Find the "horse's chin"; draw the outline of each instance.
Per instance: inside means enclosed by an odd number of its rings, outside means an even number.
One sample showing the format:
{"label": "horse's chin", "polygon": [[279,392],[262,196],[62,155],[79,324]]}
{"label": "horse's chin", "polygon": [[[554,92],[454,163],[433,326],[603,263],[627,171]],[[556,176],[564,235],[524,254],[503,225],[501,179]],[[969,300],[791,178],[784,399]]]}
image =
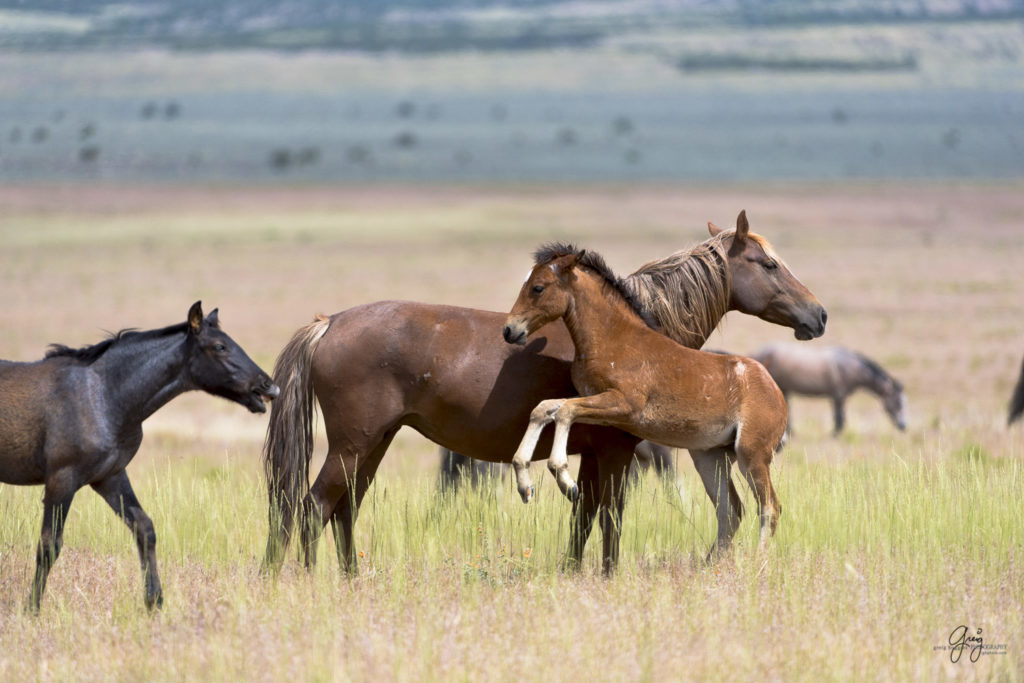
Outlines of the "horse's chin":
{"label": "horse's chin", "polygon": [[806,328],[802,326],[794,329],[794,335],[797,340],[804,341],[813,339],[818,336],[813,334]]}
{"label": "horse's chin", "polygon": [[275,397],[255,390],[248,393],[245,397],[238,401],[252,413],[257,414],[265,413],[267,409],[266,405]]}

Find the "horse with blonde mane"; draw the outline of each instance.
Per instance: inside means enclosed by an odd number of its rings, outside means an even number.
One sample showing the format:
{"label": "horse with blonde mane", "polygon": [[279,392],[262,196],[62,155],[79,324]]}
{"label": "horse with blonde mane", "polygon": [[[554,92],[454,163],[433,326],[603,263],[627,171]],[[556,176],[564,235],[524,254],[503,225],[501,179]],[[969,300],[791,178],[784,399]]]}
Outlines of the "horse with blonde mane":
{"label": "horse with blonde mane", "polygon": [[616,427],[647,440],[680,448],[704,450],[723,449],[736,458],[740,470],[754,491],[761,522],[761,545],[775,530],[781,508],[770,479],[770,464],[784,437],[787,419],[786,404],[781,392],[763,366],[750,358],[702,352],[685,347],[655,331],[647,311],[636,303],[631,290],[609,270],[603,259],[593,252],[566,250],[561,246],[537,250],[534,267],[522,288],[502,331],[508,343],[523,345],[534,331],[559,318],[565,323],[576,349],[570,375],[580,397],[543,400],[531,413],[528,427],[512,460],[520,496],[528,503],[535,491],[528,469],[542,429],[554,421],[555,429],[548,465],[562,492],[574,500],[580,493],[569,472],[567,447],[570,427],[575,423]]}
{"label": "horse with blonde mane", "polygon": [[[524,348],[493,343],[505,322],[505,313],[387,300],[318,318],[298,330],[277,359],[274,376],[282,394],[272,407],[264,453],[270,521],[265,565],[276,568],[283,560],[297,516],[302,517],[302,551],[307,566],[314,562],[316,542],[327,522],[334,528],[338,560],[348,572],[357,569],[352,535],[358,508],[392,439],[402,426],[409,426],[441,446],[489,462],[509,462],[532,408],[542,400],[576,394],[569,374],[574,348],[565,326],[557,321],[538,331]],[[818,300],[784,265],[765,239],[749,231],[745,213],[740,213],[735,230],[723,230],[709,223],[710,240],[646,265],[624,280],[662,333],[688,346],[701,347],[727,310],[738,310],[793,329],[798,339],[823,335],[827,314]],[[599,520],[603,537],[603,568],[610,572],[617,562],[625,479],[638,439],[620,430],[596,427],[574,429],[567,448],[581,455],[578,483],[583,495],[573,503],[566,565],[578,567],[595,520]],[[743,508],[729,475],[730,461],[724,450],[691,453],[719,520],[719,544],[732,537]],[[313,445],[314,396],[320,405],[328,442],[327,458],[311,487],[308,478]],[[547,432],[540,443],[551,443]]]}

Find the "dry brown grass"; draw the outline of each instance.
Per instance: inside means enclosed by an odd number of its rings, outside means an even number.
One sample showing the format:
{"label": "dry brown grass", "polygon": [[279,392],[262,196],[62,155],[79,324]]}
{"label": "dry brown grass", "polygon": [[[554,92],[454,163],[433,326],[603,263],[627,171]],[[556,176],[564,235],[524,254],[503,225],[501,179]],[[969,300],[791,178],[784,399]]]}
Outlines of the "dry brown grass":
{"label": "dry brown grass", "polygon": [[[257,573],[265,526],[257,458],[265,422],[221,401],[199,395],[180,398],[152,419],[131,475],[156,522],[168,605],[161,616],[147,619],[128,535],[89,491],[76,498],[66,546],[37,621],[21,615],[39,517],[38,491],[0,487],[0,679],[420,679],[598,678],[603,680],[1020,677],[1024,658],[1020,485],[1024,436],[1004,428],[1006,404],[1024,348],[1024,194],[1020,185],[949,186],[448,188],[362,187],[293,189],[56,187],[0,187],[0,282],[6,294],[0,356],[18,360],[38,359],[48,343],[86,344],[119,327],[157,327],[181,320],[194,299],[219,308],[226,329],[267,369],[292,332],[313,315],[383,298],[408,298],[503,310],[509,308],[539,240],[570,239],[601,252],[620,273],[703,238],[707,219],[728,226],[741,208],[830,310],[829,331],[819,343],[847,345],[875,357],[904,381],[911,408],[911,429],[898,435],[869,396],[851,400],[848,435],[831,440],[828,407],[799,399],[794,406],[798,436],[777,462],[784,512],[779,535],[766,559],[741,542],[734,562],[710,569],[694,561],[711,535],[711,520],[691,468],[682,464],[689,501],[676,503],[652,483],[630,505],[622,573],[610,582],[595,577],[596,547],[582,576],[558,574],[568,506],[548,488],[536,505],[523,507],[505,492],[437,508],[430,502],[434,448],[404,431],[386,459],[357,531],[365,572],[353,582],[338,577],[326,543],[319,569],[308,577],[291,563],[276,582]],[[965,667],[932,650],[960,621],[986,625],[987,642],[1008,644],[1008,654]],[[734,313],[709,345],[743,352],[790,333]]]}

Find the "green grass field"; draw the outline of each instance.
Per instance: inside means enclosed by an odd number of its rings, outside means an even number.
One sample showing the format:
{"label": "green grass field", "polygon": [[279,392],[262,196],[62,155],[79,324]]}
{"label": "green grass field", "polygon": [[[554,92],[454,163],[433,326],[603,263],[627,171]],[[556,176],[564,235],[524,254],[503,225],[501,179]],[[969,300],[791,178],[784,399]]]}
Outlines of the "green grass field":
{"label": "green grass field", "polygon": [[[320,543],[320,563],[308,574],[291,555],[279,577],[259,574],[267,524],[258,456],[265,420],[210,396],[184,396],[150,419],[141,453],[129,469],[140,499],[155,522],[166,607],[157,615],[146,614],[133,539],[93,492],[82,490],[71,509],[62,556],[53,570],[39,618],[24,613],[41,513],[40,489],[0,486],[0,680],[314,680],[445,679],[750,680],[974,679],[1021,680],[1024,667],[1023,431],[1005,428],[1005,405],[1020,365],[1024,197],[1018,184],[981,186],[790,186],[710,188],[596,186],[575,188],[316,188],[264,191],[183,188],[26,186],[0,188],[0,287],[8,295],[0,356],[18,360],[38,359],[49,341],[84,345],[121,326],[156,327],[180,321],[195,298],[220,308],[224,327],[266,369],[294,330],[314,315],[377,299],[401,297],[503,310],[511,306],[534,245],[544,239],[573,239],[604,254],[619,273],[702,239],[706,219],[729,226],[740,207],[830,310],[829,329],[821,343],[849,345],[876,358],[905,383],[911,410],[910,429],[898,434],[869,395],[851,399],[847,434],[833,440],[828,407],[809,399],[793,403],[796,436],[776,460],[773,475],[784,508],[778,533],[763,553],[757,552],[755,522],[747,514],[732,557],[709,567],[701,560],[715,533],[712,512],[685,453],[679,453],[683,497],[648,473],[627,505],[620,571],[610,580],[599,576],[600,531],[594,532],[581,573],[562,574],[569,508],[539,464],[540,496],[524,507],[505,478],[494,490],[442,500],[435,494],[436,449],[413,432],[403,430],[385,459],[355,529],[362,572],[354,579],[340,575],[329,535]],[[733,313],[708,345],[742,352],[791,333]],[[961,625],[981,634],[987,649],[976,661],[951,662],[948,638]]]}

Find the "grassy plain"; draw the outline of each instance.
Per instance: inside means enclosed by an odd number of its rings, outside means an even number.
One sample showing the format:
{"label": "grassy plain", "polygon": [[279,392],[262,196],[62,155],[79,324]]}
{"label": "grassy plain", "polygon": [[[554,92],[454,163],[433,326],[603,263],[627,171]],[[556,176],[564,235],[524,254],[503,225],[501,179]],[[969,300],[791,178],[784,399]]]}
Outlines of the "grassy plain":
{"label": "grassy plain", "polygon": [[[569,238],[598,251],[621,273],[703,238],[707,219],[729,226],[741,207],[830,311],[829,331],[819,344],[846,344],[876,358],[905,383],[911,410],[911,429],[898,434],[868,395],[850,401],[847,434],[831,439],[828,406],[809,400],[794,402],[796,436],[777,459],[774,474],[784,509],[778,535],[763,556],[754,550],[754,523],[746,519],[733,559],[709,568],[699,561],[715,532],[711,512],[685,454],[681,454],[682,499],[649,477],[633,492],[626,514],[621,572],[608,581],[598,576],[598,531],[579,576],[559,573],[569,509],[544,474],[540,499],[523,507],[506,481],[494,492],[441,501],[434,494],[435,447],[403,430],[382,466],[356,528],[362,571],[355,580],[341,577],[326,538],[317,568],[309,575],[292,560],[276,580],[258,574],[266,527],[258,457],[265,421],[218,399],[194,394],[180,398],[147,422],[147,439],[130,471],[143,504],[156,522],[167,607],[153,618],[145,614],[133,543],[96,495],[84,490],[71,509],[64,552],[54,570],[39,618],[23,615],[41,512],[38,489],[0,486],[0,680],[416,679],[520,680],[809,679],[1020,679],[1024,666],[1024,548],[1023,541],[1024,433],[1004,428],[1006,403],[1021,363],[1024,312],[1024,194],[1020,185],[888,185],[728,187],[643,186],[422,188],[369,186],[274,189],[29,186],[0,187],[0,287],[6,296],[0,356],[36,360],[48,343],[87,344],[120,327],[156,327],[180,321],[195,298],[220,308],[224,327],[267,370],[292,332],[313,315],[383,298],[407,298],[502,310],[509,308],[538,241]],[[788,332],[733,313],[708,345],[743,352]],[[960,624],[1006,652],[953,663],[942,647]]]}

